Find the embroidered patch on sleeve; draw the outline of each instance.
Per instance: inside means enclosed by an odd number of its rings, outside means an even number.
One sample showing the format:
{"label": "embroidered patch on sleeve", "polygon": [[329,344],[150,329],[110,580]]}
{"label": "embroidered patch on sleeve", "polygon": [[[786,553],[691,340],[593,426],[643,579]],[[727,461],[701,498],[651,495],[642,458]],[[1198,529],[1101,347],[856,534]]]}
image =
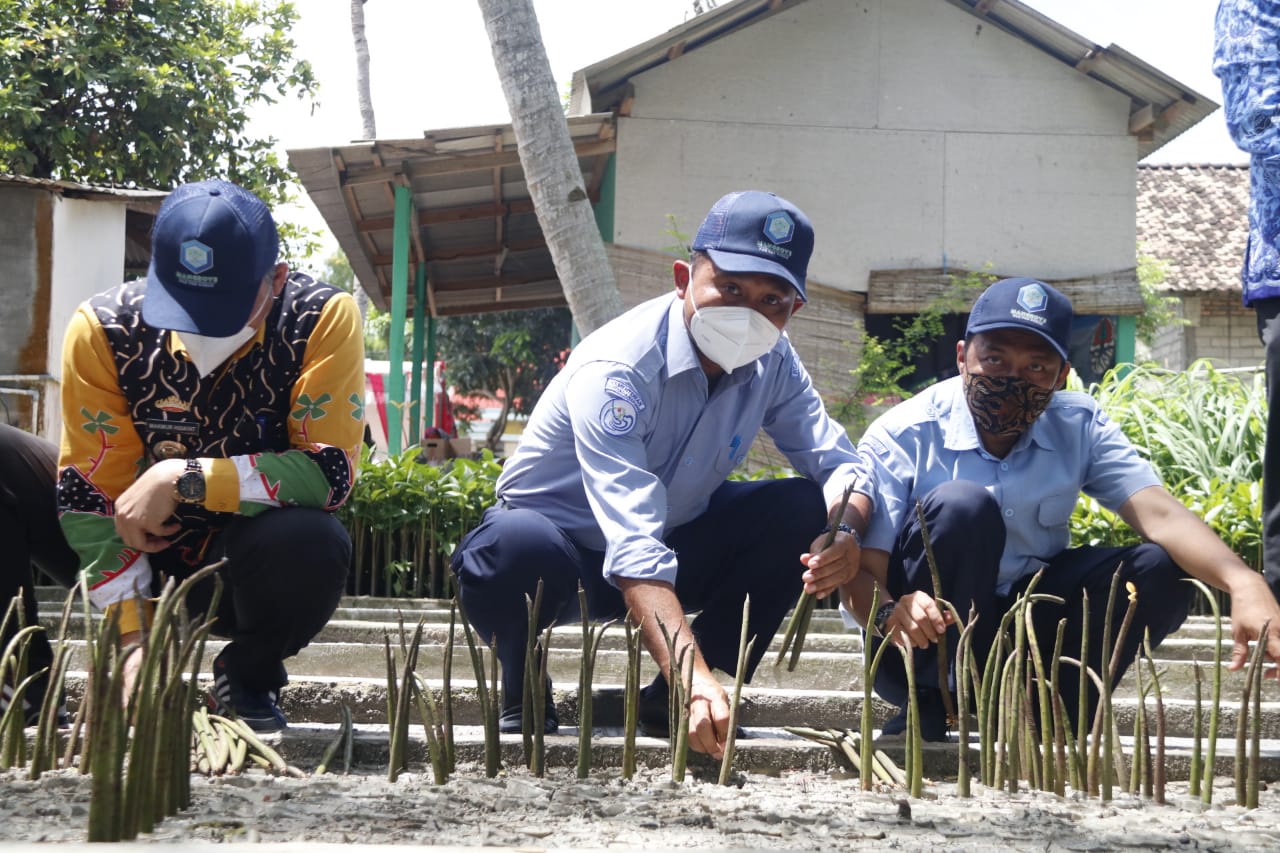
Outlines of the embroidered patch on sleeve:
{"label": "embroidered patch on sleeve", "polygon": [[643,412],[646,407],[644,402],[640,395],[633,385],[625,379],[610,376],[605,383],[605,393],[611,397],[626,401],[633,407],[633,413]]}
{"label": "embroidered patch on sleeve", "polygon": [[619,436],[629,433],[636,425],[636,410],[632,403],[625,399],[609,399],[599,413],[599,418],[602,428],[609,434]]}

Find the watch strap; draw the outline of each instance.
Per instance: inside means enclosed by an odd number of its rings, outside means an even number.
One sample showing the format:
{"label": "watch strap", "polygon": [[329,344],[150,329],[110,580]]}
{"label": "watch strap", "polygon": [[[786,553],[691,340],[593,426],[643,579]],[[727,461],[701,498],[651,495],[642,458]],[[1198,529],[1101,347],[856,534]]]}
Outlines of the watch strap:
{"label": "watch strap", "polygon": [[885,627],[889,618],[896,607],[896,601],[890,601],[881,604],[875,612],[872,622],[872,625],[878,635],[882,637],[885,636]]}

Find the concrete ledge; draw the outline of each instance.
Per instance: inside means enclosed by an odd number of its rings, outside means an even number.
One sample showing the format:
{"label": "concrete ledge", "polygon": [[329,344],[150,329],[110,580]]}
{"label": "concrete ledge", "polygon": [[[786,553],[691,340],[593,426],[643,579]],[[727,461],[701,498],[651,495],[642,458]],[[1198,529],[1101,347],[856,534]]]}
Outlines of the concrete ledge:
{"label": "concrete ledge", "polygon": [[[842,769],[829,748],[776,728],[747,728],[747,738],[737,740],[734,770],[765,774],[798,769],[813,772],[837,772]],[[337,734],[337,726],[291,726],[282,733],[267,736],[267,740],[290,763],[309,772]],[[389,756],[386,726],[357,726],[352,759],[359,772],[385,772]],[[958,763],[958,743],[926,743],[922,751],[925,775],[932,779],[955,779]],[[563,725],[559,734],[545,737],[547,766],[576,767],[578,756],[577,729]],[[622,761],[623,741],[620,730],[608,727],[597,730],[592,739],[593,767],[619,767]],[[1191,743],[1175,739],[1166,745],[1165,764],[1167,781],[1185,781],[1190,773]],[[483,763],[483,730],[474,726],[455,727],[455,747],[459,760]],[[668,766],[671,758],[667,740],[637,736],[637,762],[652,769]],[[412,726],[406,759],[413,770],[429,770],[429,753],[420,726]],[[1260,778],[1270,781],[1280,779],[1280,741],[1263,742]],[[520,735],[502,735],[503,766],[524,766],[523,742]],[[1234,742],[1219,741],[1215,763],[1217,776],[1234,776]],[[690,774],[713,779],[719,773],[719,762],[699,754],[689,755]],[[876,748],[890,757],[900,768],[903,764],[903,741],[899,738],[877,743]],[[970,771],[975,774],[979,759],[977,750],[970,747]],[[1132,761],[1132,742],[1122,739],[1126,764]]]}

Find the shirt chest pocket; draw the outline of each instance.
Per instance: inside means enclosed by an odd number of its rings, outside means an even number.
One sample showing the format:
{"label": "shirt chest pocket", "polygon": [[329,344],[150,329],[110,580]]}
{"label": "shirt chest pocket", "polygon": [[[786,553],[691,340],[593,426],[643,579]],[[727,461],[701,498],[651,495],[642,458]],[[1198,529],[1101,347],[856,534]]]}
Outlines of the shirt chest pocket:
{"label": "shirt chest pocket", "polygon": [[1078,492],[1072,491],[1048,496],[1041,500],[1038,510],[1038,520],[1041,525],[1047,528],[1056,528],[1066,526],[1069,522],[1079,497]]}

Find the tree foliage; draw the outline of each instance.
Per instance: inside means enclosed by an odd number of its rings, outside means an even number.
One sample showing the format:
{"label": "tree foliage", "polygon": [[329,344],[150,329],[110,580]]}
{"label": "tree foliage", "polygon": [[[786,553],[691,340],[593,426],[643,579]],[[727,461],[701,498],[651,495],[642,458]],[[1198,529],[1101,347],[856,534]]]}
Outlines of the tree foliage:
{"label": "tree foliage", "polygon": [[316,85],[309,63],[294,57],[295,44],[289,30],[298,16],[291,2],[229,0],[0,0],[0,170],[25,176],[163,189],[191,180],[219,177],[237,182],[277,205],[289,198],[291,177],[274,149],[276,139],[255,137],[248,129],[251,110],[287,97],[312,98]]}
{"label": "tree foliage", "polygon": [[490,313],[442,318],[438,327],[438,356],[445,362],[448,381],[465,394],[481,394],[500,400],[501,409],[486,439],[489,447],[494,449],[505,431],[507,419],[512,414],[527,414],[563,363],[570,342],[571,314],[563,308]]}
{"label": "tree foliage", "polygon": [[1144,253],[1143,247],[1139,245],[1136,269],[1140,292],[1144,303],[1144,313],[1137,315],[1135,333],[1138,340],[1149,346],[1153,346],[1160,331],[1165,327],[1189,325],[1189,321],[1180,314],[1181,301],[1178,297],[1165,295],[1160,289],[1167,277],[1168,262]]}

